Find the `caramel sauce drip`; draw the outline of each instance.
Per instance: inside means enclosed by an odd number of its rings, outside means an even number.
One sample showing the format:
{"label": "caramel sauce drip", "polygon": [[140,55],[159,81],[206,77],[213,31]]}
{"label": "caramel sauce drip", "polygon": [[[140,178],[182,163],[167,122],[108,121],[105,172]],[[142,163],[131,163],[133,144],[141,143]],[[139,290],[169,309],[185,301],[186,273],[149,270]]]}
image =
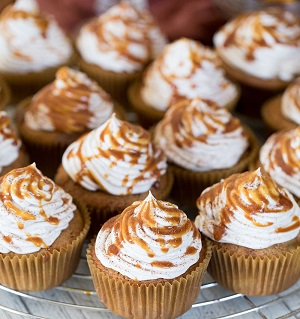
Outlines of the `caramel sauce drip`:
{"label": "caramel sauce drip", "polygon": [[[247,172],[240,174],[235,174],[227,178],[222,182],[215,185],[208,191],[202,194],[197,201],[197,206],[200,207],[200,203],[206,203],[213,202],[213,199],[223,193],[227,200],[226,204],[220,213],[220,223],[214,227],[214,238],[218,241],[222,238],[226,230],[227,225],[229,224],[234,213],[238,209],[244,212],[245,217],[254,225],[258,227],[266,227],[273,224],[269,222],[265,224],[258,223],[255,219],[256,214],[275,213],[282,213],[292,209],[293,205],[288,196],[279,191],[279,187],[268,175],[258,174],[257,171],[252,172]],[[275,207],[269,208],[269,200],[268,198],[277,203]],[[281,229],[280,232],[289,231],[288,227],[287,229]],[[243,198],[247,198],[248,202],[243,201]],[[295,224],[300,222],[298,220]]]}
{"label": "caramel sauce drip", "polygon": [[27,241],[32,243],[37,247],[46,248],[48,247],[40,237],[28,236],[26,240]]}
{"label": "caramel sauce drip", "polygon": [[295,216],[293,218],[293,224],[287,227],[281,227],[276,229],[276,233],[282,233],[289,232],[296,229],[300,228],[300,221],[299,217]]}
{"label": "caramel sauce drip", "polygon": [[13,144],[16,145],[18,144],[19,140],[17,136],[14,132],[11,126],[11,122],[9,117],[3,112],[0,112],[0,135],[2,135],[4,140],[10,139],[14,141]]}
{"label": "caramel sauce drip", "polygon": [[[94,150],[94,155],[88,157],[84,155],[82,151],[84,140],[84,136],[77,140],[79,144],[78,150],[76,153],[72,150],[67,154],[67,158],[71,158],[76,157],[80,158],[81,168],[77,174],[76,177],[77,182],[79,183],[86,177],[102,187],[103,187],[100,181],[94,176],[92,172],[87,169],[84,163],[92,160],[96,158],[105,158],[111,161],[110,167],[115,166],[120,161],[125,161],[125,155],[127,162],[129,159],[129,165],[133,166],[138,164],[142,150],[146,150],[149,151],[149,144],[152,144],[151,140],[150,133],[141,127],[125,121],[120,121],[121,124],[117,133],[112,135],[110,126],[111,118],[107,123],[106,127],[104,128],[99,136],[99,148]],[[144,178],[144,174],[150,172],[151,176],[155,176],[158,180],[161,174],[160,170],[157,166],[157,163],[162,161],[165,156],[163,152],[160,151],[153,146],[153,152],[159,152],[159,155],[156,159],[151,153],[147,158],[147,163],[145,164],[146,170],[145,172],[141,171],[139,176],[130,181],[131,185],[127,190],[127,194],[130,194],[134,185],[145,179]],[[106,150],[101,147],[102,141],[109,139],[111,147]],[[125,175],[122,185],[126,185],[128,181],[128,175]],[[119,140],[124,140],[121,147]],[[132,139],[137,140],[137,142],[132,142]]]}
{"label": "caramel sauce drip", "polygon": [[3,240],[7,243],[9,244],[12,243],[12,237],[10,236],[3,236]]}
{"label": "caramel sauce drip", "polygon": [[175,265],[171,262],[165,261],[155,261],[151,262],[151,264],[153,267],[160,268],[170,268],[174,266]]}

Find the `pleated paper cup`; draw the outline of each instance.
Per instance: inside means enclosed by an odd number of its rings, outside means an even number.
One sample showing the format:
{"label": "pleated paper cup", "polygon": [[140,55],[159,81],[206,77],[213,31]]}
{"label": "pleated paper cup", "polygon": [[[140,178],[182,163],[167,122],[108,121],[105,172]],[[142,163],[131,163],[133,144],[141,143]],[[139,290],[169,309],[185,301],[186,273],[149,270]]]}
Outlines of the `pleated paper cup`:
{"label": "pleated paper cup", "polygon": [[235,292],[253,296],[263,296],[276,294],[289,288],[300,278],[300,239],[291,241],[287,245],[281,244],[276,247],[280,248],[277,253],[273,249],[262,249],[258,255],[255,250],[244,248],[245,254],[234,245],[215,243],[212,244],[212,257],[208,267],[208,271],[215,280],[226,288]]}
{"label": "pleated paper cup", "polygon": [[148,319],[162,318],[167,319],[175,318],[181,315],[190,309],[192,305],[197,299],[205,272],[211,256],[211,249],[209,241],[204,241],[203,251],[199,260],[196,264],[192,266],[182,275],[173,279],[166,280],[162,279],[142,281],[136,281],[122,275],[114,270],[105,268],[100,262],[95,255],[95,244],[94,241],[89,245],[87,252],[87,259],[93,280],[93,282],[99,298],[110,311],[115,314],[125,318]]}
{"label": "pleated paper cup", "polygon": [[70,278],[76,269],[79,262],[83,244],[90,226],[90,219],[87,208],[81,204],[75,203],[83,220],[83,228],[79,233],[71,242],[67,242],[60,247],[42,249],[38,252],[30,254],[19,255],[11,252],[6,254],[0,254],[0,284],[16,290],[33,291],[40,291],[54,288],[69,278]]}

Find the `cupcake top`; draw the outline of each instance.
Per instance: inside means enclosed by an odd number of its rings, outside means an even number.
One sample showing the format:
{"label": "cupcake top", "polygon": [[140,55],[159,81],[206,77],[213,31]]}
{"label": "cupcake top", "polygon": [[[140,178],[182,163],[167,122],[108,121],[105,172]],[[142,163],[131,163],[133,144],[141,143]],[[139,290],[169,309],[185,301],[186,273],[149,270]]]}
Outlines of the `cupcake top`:
{"label": "cupcake top", "polygon": [[166,172],[167,167],[165,154],[159,149],[152,144],[150,134],[140,126],[134,125],[128,122],[119,120],[113,114],[104,124],[83,136],[69,146],[64,153],[62,160],[63,167],[73,181],[80,184],[83,187],[91,191],[102,190],[114,195],[119,195],[138,194],[148,191],[154,183],[158,181]]}
{"label": "cupcake top", "polygon": [[53,18],[40,13],[36,0],[18,0],[12,5],[7,7],[2,13],[0,17],[0,72],[21,73],[35,72],[39,71],[62,64],[69,59],[72,54],[72,45],[62,30]]}
{"label": "cupcake top", "polygon": [[141,91],[142,99],[149,105],[156,109],[164,111],[167,109],[173,100],[179,97],[183,97],[191,99],[197,97],[214,101],[220,107],[224,106],[237,97],[238,93],[236,86],[226,78],[220,61],[214,51],[193,40],[182,38],[167,45],[159,56],[149,67],[143,79],[143,86]]}
{"label": "cupcake top", "polygon": [[115,218],[111,219],[105,223],[98,234],[95,245],[96,256],[104,266],[119,272],[123,275],[135,280],[152,280],[160,278],[167,279],[172,279],[186,272],[188,268],[198,261],[202,246],[200,233],[192,222],[187,218],[186,214],[175,205],[168,202],[155,199],[150,191],[149,194],[143,201],[136,201]]}
{"label": "cupcake top", "polygon": [[260,150],[259,156],[261,165],[267,173],[269,173],[276,183],[287,189],[293,194],[300,198],[300,127],[296,127],[298,128],[287,131],[282,131],[275,133],[269,137]]}
{"label": "cupcake top", "polygon": [[229,168],[236,164],[247,148],[249,144],[247,135],[239,120],[231,115],[227,110],[219,108],[211,102],[197,98],[192,100],[182,100],[171,106],[161,121],[157,124],[154,134],[154,141],[167,155],[169,161],[189,170],[196,171],[207,171],[217,169]]}
{"label": "cupcake top", "polygon": [[67,228],[74,215],[76,207],[72,202],[72,197],[68,194],[60,187],[56,185],[53,181],[46,177],[33,164],[26,167],[13,170],[0,178],[0,252],[3,253],[13,252],[19,254],[33,253],[38,251],[42,248],[47,248],[52,245],[63,229]]}
{"label": "cupcake top", "polygon": [[114,6],[100,16],[93,19],[81,28],[77,41],[77,47],[83,59],[87,62],[95,64],[103,69],[119,73],[124,72],[130,73],[141,70],[161,51],[165,44],[166,40],[150,13],[146,11],[139,10],[128,1],[124,1]]}
{"label": "cupcake top", "polygon": [[87,131],[96,128],[107,120],[111,115],[113,111],[113,103],[109,95],[93,81],[83,73],[67,67],[62,67],[57,71],[55,81],[42,89],[34,96],[25,113],[24,120],[26,125],[34,130],[51,131],[55,131],[67,133],[78,133]]}
{"label": "cupcake top", "polygon": [[284,117],[299,125],[300,125],[300,77],[299,77],[293,81],[286,89],[283,94],[281,102],[281,110]]}
{"label": "cupcake top", "polygon": [[19,154],[19,150],[22,144],[20,139],[17,136],[12,128],[10,119],[5,111],[1,111],[0,114],[0,174],[3,169],[4,168],[12,163],[18,158]]}
{"label": "cupcake top", "polygon": [[277,185],[267,174],[263,174],[260,168],[255,171],[235,174],[208,188],[201,194],[197,201],[197,205],[199,212],[195,222],[200,231],[213,240],[223,243],[228,243],[246,247],[253,249],[259,249],[266,248],[278,243],[286,242],[294,238],[299,234],[300,226],[300,208],[289,191]]}
{"label": "cupcake top", "polygon": [[300,19],[291,12],[284,11],[278,8],[271,8],[264,10],[242,14],[225,24],[214,36],[214,43],[221,58],[228,64],[242,71],[259,78],[268,80],[271,79],[279,79],[285,81],[289,81],[293,79],[295,75],[300,73]]}

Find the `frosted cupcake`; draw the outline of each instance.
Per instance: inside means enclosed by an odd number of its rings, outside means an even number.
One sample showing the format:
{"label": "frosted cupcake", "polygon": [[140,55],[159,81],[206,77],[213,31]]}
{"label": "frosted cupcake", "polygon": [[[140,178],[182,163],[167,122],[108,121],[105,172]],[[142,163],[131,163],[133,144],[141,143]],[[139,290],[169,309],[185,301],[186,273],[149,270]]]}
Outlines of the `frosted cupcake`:
{"label": "frosted cupcake", "polygon": [[272,132],[296,128],[300,123],[300,77],[298,77],[286,88],[282,95],[278,95],[270,99],[263,105],[261,114],[264,122],[268,128]]}
{"label": "frosted cupcake", "polygon": [[25,166],[30,163],[29,156],[27,152],[22,144],[22,142],[15,133],[11,125],[10,119],[5,111],[0,111],[0,176],[4,175],[13,169]]}
{"label": "frosted cupcake", "polygon": [[143,199],[150,189],[158,199],[165,199],[169,195],[173,182],[172,176],[167,170],[166,156],[163,152],[152,144],[150,134],[141,127],[118,119],[113,115],[109,120],[89,133],[81,137],[69,146],[63,156],[61,165],[54,180],[75,198],[85,203],[91,212],[92,224],[97,232],[107,219],[121,212],[134,201]]}
{"label": "frosted cupcake", "polygon": [[70,41],[52,17],[42,14],[35,0],[17,0],[14,4],[9,6],[1,13],[0,20],[0,49],[1,53],[0,60],[0,73],[6,80],[13,89],[13,98],[16,99],[26,94],[31,94],[41,87],[53,80],[57,68],[63,65],[71,63],[73,55],[73,49]]}
{"label": "frosted cupcake", "polygon": [[123,102],[126,101],[126,91],[127,87],[131,81],[139,77],[147,64],[157,56],[164,46],[166,41],[158,26],[149,12],[137,9],[128,1],[124,1],[114,6],[104,13],[88,22],[81,28],[76,43],[77,48],[79,55],[79,62],[80,68],[93,78],[108,92],[119,101]]}
{"label": "frosted cupcake", "polygon": [[277,185],[269,176],[259,169],[255,171],[233,175],[205,190],[197,200],[197,206],[200,212],[195,221],[196,225],[201,232],[212,240],[213,252],[208,271],[216,281],[225,287],[237,293],[259,296],[276,294],[292,286],[300,277],[300,208],[289,191]]}
{"label": "frosted cupcake", "polygon": [[[63,153],[67,147],[84,133],[97,127],[107,120],[115,110],[122,119],[126,115],[122,107],[113,102],[109,95],[94,82],[83,73],[67,67],[62,67],[57,71],[55,81],[46,86],[33,96],[20,103],[16,112],[16,121],[21,137],[25,144],[30,154],[32,161],[36,162],[41,170],[47,175],[53,177],[60,163]],[[51,157],[51,163],[48,162]]]}
{"label": "frosted cupcake", "polygon": [[240,107],[240,111],[252,115],[259,115],[259,111],[262,104],[275,93],[285,88],[296,76],[300,74],[300,21],[298,17],[290,12],[284,11],[278,8],[271,8],[269,9],[247,13],[238,16],[224,25],[214,36],[214,44],[228,74],[234,79],[243,84]]}
{"label": "frosted cupcake", "polygon": [[239,120],[231,115],[226,109],[218,107],[204,100],[195,99],[193,100],[183,100],[171,106],[162,120],[156,125],[154,133],[154,143],[162,149],[166,154],[168,159],[170,170],[174,173],[175,181],[173,190],[177,199],[187,202],[193,206],[201,191],[207,187],[234,173],[241,172],[248,169],[248,165],[255,159],[258,151],[258,147],[256,139],[253,133],[248,129],[243,126]]}
{"label": "frosted cupcake", "polygon": [[70,195],[47,178],[33,165],[13,170],[0,178],[0,257],[0,283],[13,289],[31,291],[50,289],[57,286],[70,277],[75,270],[79,261],[83,243],[89,227],[90,221],[86,208],[81,206],[75,206]]}
{"label": "frosted cupcake", "polygon": [[162,53],[149,67],[143,77],[143,81],[136,82],[129,88],[129,99],[133,108],[137,113],[142,124],[147,127],[161,119],[168,108],[175,100],[183,98],[192,99],[197,97],[215,102],[216,105],[232,110],[235,106],[239,97],[239,90],[237,86],[226,78],[220,61],[214,51],[198,42],[186,38],[182,38],[166,46]]}
{"label": "frosted cupcake", "polygon": [[119,215],[111,219],[104,224],[98,234],[96,240],[91,243],[87,251],[87,258],[96,290],[100,299],[112,312],[125,318],[163,318],[167,319],[176,318],[188,310],[197,298],[202,280],[211,254],[209,243],[202,239],[200,234],[194,225],[176,205],[155,199],[150,192],[144,200],[135,202],[128,207]]}
{"label": "frosted cupcake", "polygon": [[300,204],[300,127],[296,128],[291,130],[278,132],[271,135],[260,149],[259,158],[260,164],[263,168],[272,178],[277,184],[290,191],[296,198]]}

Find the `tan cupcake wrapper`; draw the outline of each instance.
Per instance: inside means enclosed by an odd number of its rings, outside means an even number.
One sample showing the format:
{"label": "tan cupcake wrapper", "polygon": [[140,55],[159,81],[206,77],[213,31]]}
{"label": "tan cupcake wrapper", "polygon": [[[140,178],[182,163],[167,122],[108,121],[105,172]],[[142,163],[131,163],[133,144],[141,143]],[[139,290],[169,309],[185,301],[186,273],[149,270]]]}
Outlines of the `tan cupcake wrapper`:
{"label": "tan cupcake wrapper", "polygon": [[233,174],[242,172],[248,170],[252,163],[256,160],[259,149],[259,144],[253,132],[246,127],[250,140],[250,147],[245,153],[239,161],[232,168],[214,170],[202,172],[196,172],[185,169],[177,165],[173,164],[169,164],[169,169],[173,172],[174,176],[174,186],[172,192],[172,196],[182,202],[186,203],[195,204],[196,199],[200,196],[201,192],[208,187]]}
{"label": "tan cupcake wrapper", "polygon": [[139,71],[131,73],[118,73],[107,70],[102,69],[96,65],[85,62],[81,57],[78,57],[78,62],[80,69],[93,79],[98,82],[99,85],[115,99],[119,102],[125,107],[129,106],[128,105],[127,100],[127,89],[131,82],[141,77],[143,71]]}
{"label": "tan cupcake wrapper", "polygon": [[253,296],[263,296],[276,294],[289,288],[300,278],[300,246],[294,248],[294,249],[278,255],[265,255],[257,257],[249,255],[245,256],[226,251],[225,244],[212,244],[212,257],[208,267],[208,271],[215,280],[226,288],[235,292]]}
{"label": "tan cupcake wrapper", "polygon": [[113,277],[97,266],[94,261],[91,252],[94,247],[94,242],[92,242],[87,249],[87,260],[93,280],[93,282],[99,298],[112,313],[119,315],[125,318],[141,318],[149,319],[160,318],[169,319],[178,317],[189,310],[199,295],[201,284],[208,264],[211,256],[211,249],[210,244],[206,241],[206,255],[203,260],[193,267],[193,266],[184,274],[176,278],[169,280],[135,281],[126,277]]}
{"label": "tan cupcake wrapper", "polygon": [[39,291],[53,288],[59,285],[70,277],[76,269],[79,262],[84,241],[90,226],[90,218],[86,207],[76,202],[77,207],[82,215],[84,222],[84,226],[77,238],[59,249],[43,249],[36,253],[20,255],[11,253],[7,254],[0,254],[0,283],[11,288],[16,290],[33,291]]}
{"label": "tan cupcake wrapper", "polygon": [[5,80],[1,77],[0,78],[0,110],[2,110],[9,104],[11,97],[11,91],[8,85]]}

